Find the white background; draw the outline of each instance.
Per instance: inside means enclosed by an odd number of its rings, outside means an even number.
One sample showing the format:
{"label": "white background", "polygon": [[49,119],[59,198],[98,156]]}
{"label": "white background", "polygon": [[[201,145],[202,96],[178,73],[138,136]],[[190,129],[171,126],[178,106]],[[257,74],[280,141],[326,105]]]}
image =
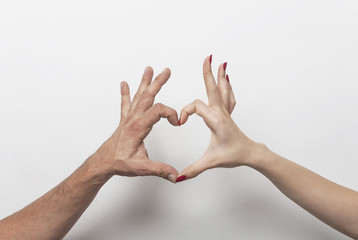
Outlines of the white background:
{"label": "white background", "polygon": [[[357,174],[358,170],[358,93],[358,2],[351,0],[317,0],[189,1],[117,1],[34,1],[2,0],[0,7],[0,219],[22,208],[55,186],[72,172],[109,137],[118,124],[120,108],[119,82],[125,79],[134,93],[145,66],[151,65],[158,74],[165,66],[172,69],[172,77],[159,94],[156,101],[169,105],[178,110],[198,97],[206,101],[204,84],[202,78],[202,62],[207,55],[213,54],[214,72],[220,63],[228,61],[228,71],[238,104],[232,116],[243,131],[255,141],[263,142],[276,152],[338,183],[358,190]],[[218,169],[207,171],[195,179],[175,185],[156,177],[134,178],[114,177],[102,189],[95,200],[65,239],[83,240],[148,239],[346,239],[346,237],[317,220],[285,197],[267,179],[252,169],[242,167],[234,169]],[[210,134],[201,118],[193,116],[184,127],[173,128],[164,119],[154,127],[146,142],[150,158],[171,164],[180,171],[201,156],[208,145]]]}

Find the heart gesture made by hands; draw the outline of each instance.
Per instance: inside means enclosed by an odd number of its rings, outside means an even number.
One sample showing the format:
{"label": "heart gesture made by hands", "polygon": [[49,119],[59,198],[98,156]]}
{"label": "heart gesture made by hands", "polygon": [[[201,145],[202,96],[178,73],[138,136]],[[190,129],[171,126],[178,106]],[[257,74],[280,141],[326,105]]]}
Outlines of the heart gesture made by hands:
{"label": "heart gesture made by hands", "polygon": [[[237,126],[230,115],[234,109],[236,103],[233,91],[226,71],[227,63],[221,64],[218,69],[217,82],[213,76],[211,67],[212,55],[205,58],[203,65],[203,76],[206,88],[209,105],[197,99],[183,108],[179,119],[176,110],[160,103],[154,104],[155,97],[162,87],[168,80],[171,74],[169,69],[165,69],[153,80],[153,70],[150,66],[146,68],[137,91],[131,102],[129,87],[126,82],[121,82],[121,119],[118,127],[110,138],[99,148],[95,154],[101,161],[99,166],[110,167],[112,170],[111,174],[126,176],[140,176],[155,175],[169,180],[174,183],[193,178],[208,169],[219,167],[229,168],[244,165],[248,165],[255,159],[254,154],[257,143],[248,138]],[[180,173],[173,167],[167,164],[150,160],[143,141],[150,132],[154,124],[162,118],[167,118],[170,124],[174,126],[180,126],[186,123],[189,116],[195,113],[201,117],[211,132],[211,140],[208,148],[200,159],[188,166]]]}

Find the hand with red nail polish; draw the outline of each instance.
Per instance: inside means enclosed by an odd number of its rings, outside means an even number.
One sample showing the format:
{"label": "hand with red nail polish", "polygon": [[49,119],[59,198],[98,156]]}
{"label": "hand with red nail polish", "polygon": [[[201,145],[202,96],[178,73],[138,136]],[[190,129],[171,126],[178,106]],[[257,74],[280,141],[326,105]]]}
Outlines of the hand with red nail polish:
{"label": "hand with red nail polish", "polygon": [[154,124],[158,122],[161,118],[167,118],[170,124],[178,127],[178,116],[176,111],[169,107],[159,103],[153,105],[155,97],[160,90],[162,86],[166,83],[170,76],[170,69],[165,69],[152,82],[153,74],[153,68],[147,67],[142,78],[140,85],[132,102],[130,97],[128,84],[125,82],[121,82],[121,118],[119,126],[113,134],[97,151],[93,156],[93,159],[98,159],[99,165],[104,166],[109,166],[113,174],[125,176],[138,176],[155,175],[169,180],[174,183],[178,173],[175,168],[164,163],[153,161],[149,159],[143,141],[150,132]]}
{"label": "hand with red nail polish", "polygon": [[240,130],[230,116],[235,105],[235,101],[226,71],[227,63],[220,65],[216,82],[211,70],[211,57],[205,59],[203,70],[205,83],[209,102],[208,105],[200,100],[196,100],[182,109],[181,114],[181,125],[185,124],[189,116],[195,113],[201,116],[211,131],[211,140],[208,148],[201,158],[186,168],[181,172],[176,180],[178,182],[193,178],[208,169],[220,167],[230,168],[245,165],[254,169],[266,176],[280,191],[297,204],[325,223],[344,234],[354,239],[358,239],[358,195],[357,191],[342,186],[332,182],[309,170],[271,151],[266,145],[252,141]]}
{"label": "hand with red nail polish", "polygon": [[183,170],[179,175],[177,182],[195,177],[204,171],[208,169],[219,167],[234,167],[247,164],[252,157],[252,151],[256,143],[247,137],[237,126],[230,116],[236,104],[234,95],[226,73],[227,63],[221,64],[218,69],[217,82],[216,82],[211,69],[211,56],[205,59],[203,66],[203,74],[209,102],[208,106],[202,100],[196,100],[182,109],[180,116],[181,125],[186,123],[189,116],[195,113],[202,117],[207,126],[211,131],[211,140],[208,148],[201,158]]}

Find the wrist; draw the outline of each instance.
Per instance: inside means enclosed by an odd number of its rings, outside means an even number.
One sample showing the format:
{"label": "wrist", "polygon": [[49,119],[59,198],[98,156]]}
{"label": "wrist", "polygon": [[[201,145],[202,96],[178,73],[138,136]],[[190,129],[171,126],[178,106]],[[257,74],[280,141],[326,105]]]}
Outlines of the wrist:
{"label": "wrist", "polygon": [[262,143],[253,142],[252,144],[250,158],[246,165],[254,169],[258,170],[264,168],[268,163],[266,162],[270,160],[269,156],[274,153],[264,144]]}
{"label": "wrist", "polygon": [[109,180],[114,174],[113,168],[109,162],[110,161],[106,161],[105,157],[101,155],[96,152],[87,159],[81,167],[82,167],[88,178],[99,184],[103,184]]}

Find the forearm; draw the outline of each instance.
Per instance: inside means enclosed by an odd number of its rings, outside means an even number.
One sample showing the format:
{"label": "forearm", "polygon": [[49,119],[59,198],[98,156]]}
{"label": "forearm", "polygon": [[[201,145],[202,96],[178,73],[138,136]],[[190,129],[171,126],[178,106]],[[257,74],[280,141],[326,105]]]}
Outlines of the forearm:
{"label": "forearm", "polygon": [[0,239],[16,239],[39,240],[62,239],[72,227],[87,208],[103,185],[111,176],[104,166],[100,166],[93,155],[80,167],[71,175],[57,186],[41,197],[20,211],[0,221]]}
{"label": "forearm", "polygon": [[274,153],[264,146],[260,144],[256,160],[252,162],[251,167],[257,170],[267,177],[280,191],[303,208],[327,224],[339,231],[353,238],[358,238],[358,193],[352,190],[334,183],[303,167],[284,158]]}

